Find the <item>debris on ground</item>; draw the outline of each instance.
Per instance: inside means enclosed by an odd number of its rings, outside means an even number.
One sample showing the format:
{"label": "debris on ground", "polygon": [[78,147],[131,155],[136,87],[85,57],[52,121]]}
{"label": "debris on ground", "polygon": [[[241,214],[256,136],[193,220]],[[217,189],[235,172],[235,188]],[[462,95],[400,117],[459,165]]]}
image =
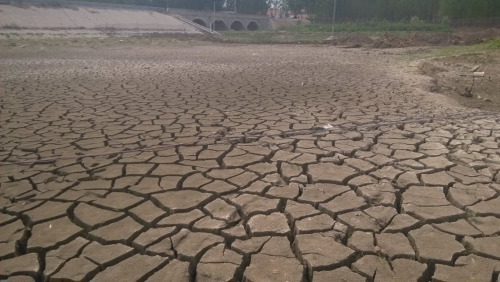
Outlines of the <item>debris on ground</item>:
{"label": "debris on ground", "polygon": [[353,48],[358,48],[364,46],[369,46],[373,44],[374,40],[365,34],[359,33],[354,33],[352,34],[344,35],[337,38],[331,39],[330,42],[334,45],[345,46]]}
{"label": "debris on ground", "polygon": [[[421,73],[432,77],[431,84],[427,90],[431,92],[444,94],[452,97],[458,100],[462,105],[494,111],[500,111],[500,89],[498,85],[500,78],[500,63],[494,55],[477,53],[448,57],[429,59],[424,61],[419,64],[419,69]],[[475,97],[478,99],[469,99]]]}

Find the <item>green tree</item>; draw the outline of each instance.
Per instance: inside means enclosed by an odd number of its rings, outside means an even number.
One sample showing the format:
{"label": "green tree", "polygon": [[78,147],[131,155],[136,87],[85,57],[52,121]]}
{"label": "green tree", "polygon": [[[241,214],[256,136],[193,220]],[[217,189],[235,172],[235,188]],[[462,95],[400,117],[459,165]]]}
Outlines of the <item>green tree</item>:
{"label": "green tree", "polygon": [[450,18],[479,18],[500,17],[500,1],[496,0],[480,0],[482,1],[474,0],[440,0],[440,16],[446,16]]}
{"label": "green tree", "polygon": [[[338,8],[337,19],[340,21],[351,21],[370,20],[374,19],[392,21],[408,21],[414,17],[427,21],[438,21],[441,17],[456,18],[487,18],[500,16],[500,0],[337,0]],[[331,20],[333,9],[333,0],[284,0],[291,11],[297,12],[305,8],[309,14],[311,19],[318,22],[327,22]]]}
{"label": "green tree", "polygon": [[[169,7],[176,8],[188,9],[201,10],[213,10],[214,4],[215,3],[216,10],[220,10],[219,11],[223,9],[224,0],[168,0],[169,2]],[[166,4],[166,0],[162,0]]]}
{"label": "green tree", "polygon": [[286,4],[289,10],[296,14],[300,13],[300,11],[306,7],[306,1],[304,0],[286,0]]}
{"label": "green tree", "polygon": [[250,14],[266,14],[269,7],[268,2],[267,0],[237,0],[237,8],[238,12]]}

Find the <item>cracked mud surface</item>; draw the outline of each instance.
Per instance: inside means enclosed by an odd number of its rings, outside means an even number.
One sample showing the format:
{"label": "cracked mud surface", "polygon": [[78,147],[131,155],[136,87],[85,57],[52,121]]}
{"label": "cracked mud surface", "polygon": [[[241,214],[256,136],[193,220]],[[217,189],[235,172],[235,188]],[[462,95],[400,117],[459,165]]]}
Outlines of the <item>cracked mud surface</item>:
{"label": "cracked mud surface", "polygon": [[[429,82],[429,78],[408,74],[396,56],[403,51],[385,52],[309,46],[220,45],[208,43],[193,47],[112,46],[94,49],[58,47],[39,53],[35,47],[5,49],[0,58],[1,95],[0,278],[32,280],[159,281],[422,281],[496,280],[500,269],[500,148],[500,116],[462,108],[447,98],[419,90],[418,86]],[[469,115],[459,118],[427,119],[452,114]],[[49,161],[29,164],[5,164],[38,159]],[[336,130],[320,130],[329,123]]]}

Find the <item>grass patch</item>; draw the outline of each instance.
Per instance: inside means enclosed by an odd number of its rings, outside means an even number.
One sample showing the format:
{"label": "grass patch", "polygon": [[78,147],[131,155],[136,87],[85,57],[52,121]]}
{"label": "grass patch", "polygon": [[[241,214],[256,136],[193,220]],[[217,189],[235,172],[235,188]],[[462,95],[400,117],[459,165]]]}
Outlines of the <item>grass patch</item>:
{"label": "grass patch", "polygon": [[500,50],[500,38],[496,38],[488,42],[474,45],[464,46],[451,46],[438,49],[431,54],[434,57],[443,57],[456,56],[468,54],[481,53],[486,52],[484,51]]}
{"label": "grass patch", "polygon": [[[295,25],[281,27],[277,30],[269,31],[224,31],[220,32],[224,41],[239,43],[308,43],[321,42],[328,38],[331,34],[331,24],[305,24],[299,20]],[[451,32],[450,26],[446,24],[429,24],[421,22],[395,23],[384,21],[367,21],[369,22],[338,24],[335,25],[335,35],[340,36],[350,33],[359,32],[371,36],[377,37],[387,32],[392,32],[396,34],[416,31],[439,32]]]}
{"label": "grass patch", "polygon": [[331,35],[330,32],[323,32],[279,31],[224,31],[219,33],[222,33],[221,40],[236,43],[296,43],[319,42],[323,41]]}
{"label": "grass patch", "polygon": [[[451,27],[447,24],[431,24],[420,22],[395,23],[384,21],[367,21],[367,22],[335,24],[335,31],[342,32],[374,32],[397,31],[419,31],[446,32],[451,31]],[[309,24],[301,25],[299,21],[296,26],[290,26],[281,28],[281,30],[291,31],[312,32],[331,32],[331,24]]]}
{"label": "grass patch", "polygon": [[55,1],[47,1],[49,2],[39,4],[40,7],[57,8],[62,8],[62,6],[59,2]]}
{"label": "grass patch", "polygon": [[497,38],[492,40],[487,43],[486,42],[486,47],[489,49],[500,49],[500,38]]}

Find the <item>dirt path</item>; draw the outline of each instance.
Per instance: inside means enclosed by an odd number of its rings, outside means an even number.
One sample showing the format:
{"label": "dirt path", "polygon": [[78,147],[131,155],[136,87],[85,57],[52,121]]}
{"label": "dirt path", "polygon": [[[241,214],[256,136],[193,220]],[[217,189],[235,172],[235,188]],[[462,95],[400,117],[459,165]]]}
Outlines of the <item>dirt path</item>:
{"label": "dirt path", "polygon": [[[236,45],[201,44],[195,45],[142,46],[121,44],[91,48],[55,46],[39,50],[44,46],[4,47],[0,53],[1,164],[0,171],[0,278],[22,276],[39,281],[50,278],[78,280],[219,281],[336,281],[340,277],[346,281],[427,281],[432,277],[439,281],[493,281],[500,271],[500,150],[500,116],[461,107],[448,97],[421,90],[432,78],[408,73],[397,54],[406,50],[391,51],[334,48],[330,46]],[[8,165],[4,162],[28,161],[47,158],[45,163]],[[75,157],[52,160],[54,156]]]}

